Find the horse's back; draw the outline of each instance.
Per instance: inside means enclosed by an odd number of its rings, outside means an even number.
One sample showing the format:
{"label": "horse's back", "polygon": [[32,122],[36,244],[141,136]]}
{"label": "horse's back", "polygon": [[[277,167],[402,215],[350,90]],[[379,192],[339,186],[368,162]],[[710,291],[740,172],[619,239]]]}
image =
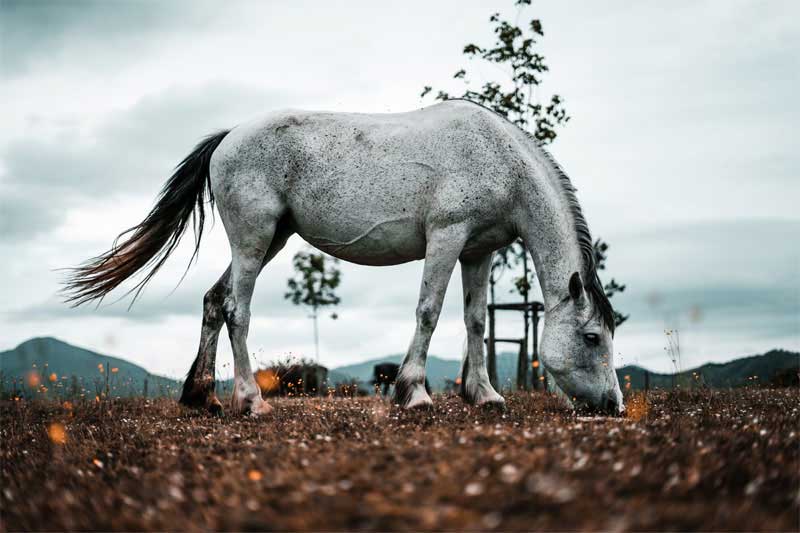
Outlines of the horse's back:
{"label": "horse's back", "polygon": [[481,107],[468,102],[449,102],[416,111],[392,114],[340,113],[289,110],[279,111],[234,129],[215,153],[211,169],[229,177],[212,176],[217,194],[241,194],[250,200],[255,195],[275,196],[290,215],[296,231],[312,245],[343,259],[364,264],[395,264],[422,258],[425,254],[426,234],[433,226],[463,222],[478,223],[495,219],[497,209],[507,208],[515,188],[508,155],[510,142],[499,117]]}

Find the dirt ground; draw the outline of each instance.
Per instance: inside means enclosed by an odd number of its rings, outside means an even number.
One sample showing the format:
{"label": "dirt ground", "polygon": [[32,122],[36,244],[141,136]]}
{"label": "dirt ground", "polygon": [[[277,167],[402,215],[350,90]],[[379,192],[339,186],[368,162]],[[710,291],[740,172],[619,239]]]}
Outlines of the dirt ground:
{"label": "dirt ground", "polygon": [[583,417],[567,410],[545,394],[512,394],[504,414],[466,406],[455,396],[436,396],[432,412],[403,412],[378,399],[274,399],[275,414],[263,419],[228,416],[216,418],[180,407],[173,401],[118,400],[66,405],[55,402],[6,402],[0,407],[2,462],[0,530],[195,530],[199,529],[334,530],[370,529],[441,530],[654,530],[800,530],[800,390],[750,389],[724,392],[656,393],[630,401],[628,418]]}

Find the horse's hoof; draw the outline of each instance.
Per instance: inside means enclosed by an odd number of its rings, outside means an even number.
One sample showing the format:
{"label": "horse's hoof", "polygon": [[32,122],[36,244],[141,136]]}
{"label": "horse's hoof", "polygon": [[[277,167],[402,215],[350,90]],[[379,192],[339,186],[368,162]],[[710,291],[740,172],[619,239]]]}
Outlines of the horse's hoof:
{"label": "horse's hoof", "polygon": [[480,400],[475,403],[476,406],[483,409],[493,411],[504,411],[506,406],[504,398],[497,394],[496,393],[496,397]]}
{"label": "horse's hoof", "polygon": [[392,402],[405,409],[427,408],[431,407],[433,403],[426,389],[424,376],[413,379],[408,379],[403,376],[402,370],[395,383],[395,389]]}
{"label": "horse's hoof", "polygon": [[210,399],[208,403],[207,408],[210,414],[214,416],[223,416],[223,408],[221,403],[215,396]]}
{"label": "horse's hoof", "polygon": [[256,417],[263,416],[269,414],[273,411],[273,407],[268,403],[262,399],[259,398],[257,401],[253,401],[250,405],[248,412],[249,416]]}
{"label": "horse's hoof", "polygon": [[467,388],[466,396],[463,396],[464,400],[475,406],[492,410],[505,410],[505,401],[503,397],[497,393],[491,385],[486,384],[480,385],[474,388]]}
{"label": "horse's hoof", "polygon": [[428,399],[413,400],[403,407],[408,410],[424,410],[433,408],[433,403],[431,399],[427,398]]}
{"label": "horse's hoof", "polygon": [[429,409],[433,407],[433,403],[431,398],[422,385],[414,388],[409,396],[407,401],[403,407],[408,410],[415,409],[419,410],[424,409]]}

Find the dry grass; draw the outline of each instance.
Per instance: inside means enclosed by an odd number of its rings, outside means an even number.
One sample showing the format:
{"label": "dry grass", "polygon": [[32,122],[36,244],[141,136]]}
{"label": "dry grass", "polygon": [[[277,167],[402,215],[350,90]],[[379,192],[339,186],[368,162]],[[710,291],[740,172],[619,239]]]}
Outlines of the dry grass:
{"label": "dry grass", "polygon": [[433,412],[400,412],[379,399],[274,399],[275,415],[262,420],[239,417],[214,418],[182,408],[172,401],[125,400],[69,405],[41,402],[5,402],[0,410],[2,453],[1,530],[289,529],[452,529],[563,529],[798,530],[800,470],[799,390],[752,389],[727,392],[682,394],[657,393],[637,400],[636,416],[624,419],[578,417],[542,394],[518,394],[508,397],[508,410],[503,414],[467,407],[456,397],[438,396]]}

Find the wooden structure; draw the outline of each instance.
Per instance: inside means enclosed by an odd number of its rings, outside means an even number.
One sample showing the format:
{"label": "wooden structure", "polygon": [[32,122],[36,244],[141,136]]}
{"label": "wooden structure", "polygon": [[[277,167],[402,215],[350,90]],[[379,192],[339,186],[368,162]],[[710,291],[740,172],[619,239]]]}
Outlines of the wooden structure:
{"label": "wooden structure", "polygon": [[[524,390],[540,388],[539,369],[541,369],[538,347],[538,325],[544,311],[543,303],[534,301],[532,302],[488,304],[489,330],[488,337],[485,341],[487,345],[487,365],[490,381],[494,387],[498,388],[496,348],[496,343],[513,343],[519,345],[519,355],[517,367],[517,388]],[[523,337],[518,339],[510,338],[497,338],[495,334],[496,312],[505,310],[523,312],[525,330]],[[529,324],[533,326],[531,369],[532,378],[528,380],[528,332]],[[546,383],[541,384],[546,390]],[[542,370],[541,376],[545,375]]]}

